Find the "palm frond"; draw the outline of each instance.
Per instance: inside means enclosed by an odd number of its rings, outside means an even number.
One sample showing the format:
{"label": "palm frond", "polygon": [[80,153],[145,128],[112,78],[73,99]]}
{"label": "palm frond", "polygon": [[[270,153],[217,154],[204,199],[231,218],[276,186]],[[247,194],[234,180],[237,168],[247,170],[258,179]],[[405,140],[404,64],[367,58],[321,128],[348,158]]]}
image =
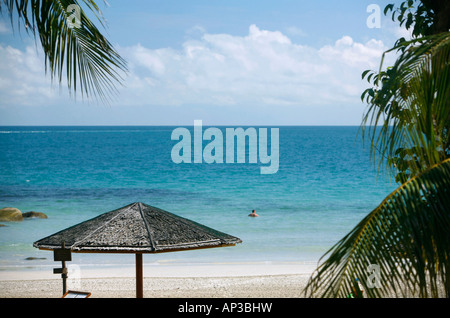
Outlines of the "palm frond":
{"label": "palm frond", "polygon": [[[450,134],[448,130],[450,125],[450,62],[450,32],[440,34],[403,42],[386,53],[398,50],[403,51],[393,66],[384,72],[380,70],[379,74],[371,74],[377,89],[367,90],[362,97],[369,96],[369,105],[362,122],[363,139],[369,139],[372,157],[380,169],[387,164],[394,163],[394,168],[399,162],[388,161],[399,157],[397,152],[400,148],[403,152],[402,164],[407,165],[410,177],[449,157]],[[403,179],[401,183],[407,180]]]}
{"label": "palm frond", "polygon": [[[39,39],[45,55],[45,65],[51,76],[52,80],[56,77],[60,84],[66,77],[69,92],[75,96],[79,92],[82,97],[94,97],[106,102],[110,99],[110,95],[116,93],[116,84],[121,84],[123,79],[121,74],[127,72],[126,63],[88,17],[83,8],[77,0],[3,0],[12,21],[15,14],[19,17],[19,24],[23,23],[27,31],[33,33]],[[103,26],[101,12],[94,0],[83,0],[82,2]],[[75,16],[79,17],[79,21],[73,20]]]}
{"label": "palm frond", "polygon": [[[439,297],[450,297],[450,159],[430,168],[418,176],[409,180],[387,196],[381,204],[364,218],[356,227],[326,253],[322,258],[328,257],[317,269],[310,279],[305,291],[308,296],[335,297],[346,297],[353,292],[353,286],[357,277],[364,288],[364,295],[371,297],[404,296]],[[379,270],[375,272],[370,268],[375,266]]]}

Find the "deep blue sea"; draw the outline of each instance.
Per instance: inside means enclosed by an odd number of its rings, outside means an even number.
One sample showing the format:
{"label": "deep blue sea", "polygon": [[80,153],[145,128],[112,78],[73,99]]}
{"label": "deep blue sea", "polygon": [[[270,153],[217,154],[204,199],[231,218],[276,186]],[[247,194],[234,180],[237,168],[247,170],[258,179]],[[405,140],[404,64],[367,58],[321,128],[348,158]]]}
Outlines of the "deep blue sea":
{"label": "deep blue sea", "polygon": [[[397,186],[382,175],[378,176],[369,155],[369,149],[364,149],[357,127],[296,127],[280,126],[279,131],[279,171],[274,174],[260,174],[261,163],[173,163],[171,155],[172,148],[178,141],[171,140],[171,134],[176,127],[161,126],[129,127],[30,127],[0,127],[0,207],[16,207],[23,212],[38,211],[46,213],[49,219],[33,219],[20,222],[0,222],[7,226],[0,227],[0,270],[31,268],[54,265],[52,253],[31,247],[34,241],[101,214],[138,201],[152,205],[241,238],[243,243],[232,247],[150,255],[145,255],[145,262],[164,264],[181,263],[266,263],[270,262],[303,263],[317,262],[320,257],[384,199]],[[134,258],[128,255],[74,254],[72,262],[82,264],[134,264]],[[261,216],[253,219],[247,216],[253,208]],[[26,260],[27,257],[40,257],[46,260]],[[218,127],[225,133],[226,127]],[[192,131],[193,127],[185,126]]]}

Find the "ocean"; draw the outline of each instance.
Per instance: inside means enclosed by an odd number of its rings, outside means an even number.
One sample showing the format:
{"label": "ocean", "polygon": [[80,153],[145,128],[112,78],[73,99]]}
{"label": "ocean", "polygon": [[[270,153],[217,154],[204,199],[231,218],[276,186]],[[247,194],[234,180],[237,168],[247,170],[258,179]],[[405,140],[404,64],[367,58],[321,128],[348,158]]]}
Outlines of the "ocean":
{"label": "ocean", "polygon": [[[379,204],[397,185],[382,174],[378,175],[370,159],[369,148],[364,148],[357,127],[279,126],[279,169],[274,174],[261,174],[261,163],[174,163],[171,152],[177,141],[170,138],[176,126],[114,126],[83,127],[79,126],[23,127],[0,127],[0,207],[15,207],[23,212],[38,211],[48,215],[48,219],[31,219],[20,222],[0,222],[7,226],[0,227],[0,270],[22,270],[56,266],[51,252],[38,250],[31,245],[34,241],[101,214],[135,202],[142,202],[193,220],[242,239],[243,243],[233,247],[144,255],[145,264],[209,264],[240,263],[253,264],[264,263],[315,264],[323,254],[353,228],[359,221]],[[86,254],[77,253],[72,256],[72,264],[103,266],[133,265],[134,255]],[[258,218],[247,217],[253,209],[259,214]],[[225,134],[226,127],[217,127]],[[193,132],[193,126],[184,126]],[[203,147],[209,142],[203,140]]]}

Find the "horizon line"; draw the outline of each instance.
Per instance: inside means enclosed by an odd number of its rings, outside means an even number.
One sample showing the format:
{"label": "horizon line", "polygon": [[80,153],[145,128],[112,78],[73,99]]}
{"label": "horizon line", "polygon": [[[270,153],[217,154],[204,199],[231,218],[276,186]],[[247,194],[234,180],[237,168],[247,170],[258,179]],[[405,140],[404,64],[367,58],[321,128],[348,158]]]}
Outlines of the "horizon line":
{"label": "horizon line", "polygon": [[[190,124],[155,124],[145,125],[113,124],[92,124],[88,125],[72,124],[63,125],[45,124],[0,124],[0,127],[171,127],[190,126],[194,126],[194,123]],[[241,126],[250,127],[254,126],[259,127],[359,127],[362,125],[350,124],[221,124],[217,125],[213,124],[201,125],[207,127],[214,127]],[[371,125],[369,127],[376,127]]]}

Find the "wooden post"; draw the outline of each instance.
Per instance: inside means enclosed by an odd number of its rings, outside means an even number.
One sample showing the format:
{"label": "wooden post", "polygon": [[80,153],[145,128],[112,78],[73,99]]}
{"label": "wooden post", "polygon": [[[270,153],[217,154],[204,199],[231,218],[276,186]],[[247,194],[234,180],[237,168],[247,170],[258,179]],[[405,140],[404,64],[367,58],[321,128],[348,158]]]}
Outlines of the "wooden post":
{"label": "wooden post", "polygon": [[62,263],[62,268],[55,268],[53,271],[54,274],[61,274],[61,275],[63,282],[63,294],[64,296],[67,290],[67,284],[68,270],[66,266],[66,261],[71,261],[71,253],[70,249],[66,249],[65,246],[65,242],[62,242],[62,247],[59,249],[55,249],[54,252],[54,261],[61,261]]}
{"label": "wooden post", "polygon": [[136,253],[136,298],[143,298],[143,270],[142,253]]}
{"label": "wooden post", "polygon": [[[63,294],[64,296],[67,290],[66,284],[67,276],[67,271],[65,263],[65,259],[63,260],[62,261],[62,272],[63,270],[61,277],[62,275],[63,285]],[[65,249],[65,242],[63,241],[62,245],[62,249]]]}
{"label": "wooden post", "polygon": [[62,272],[61,276],[63,281],[63,294],[64,296],[67,290],[67,285],[66,283],[68,274],[67,276],[67,269],[65,263],[65,261],[62,261]]}

